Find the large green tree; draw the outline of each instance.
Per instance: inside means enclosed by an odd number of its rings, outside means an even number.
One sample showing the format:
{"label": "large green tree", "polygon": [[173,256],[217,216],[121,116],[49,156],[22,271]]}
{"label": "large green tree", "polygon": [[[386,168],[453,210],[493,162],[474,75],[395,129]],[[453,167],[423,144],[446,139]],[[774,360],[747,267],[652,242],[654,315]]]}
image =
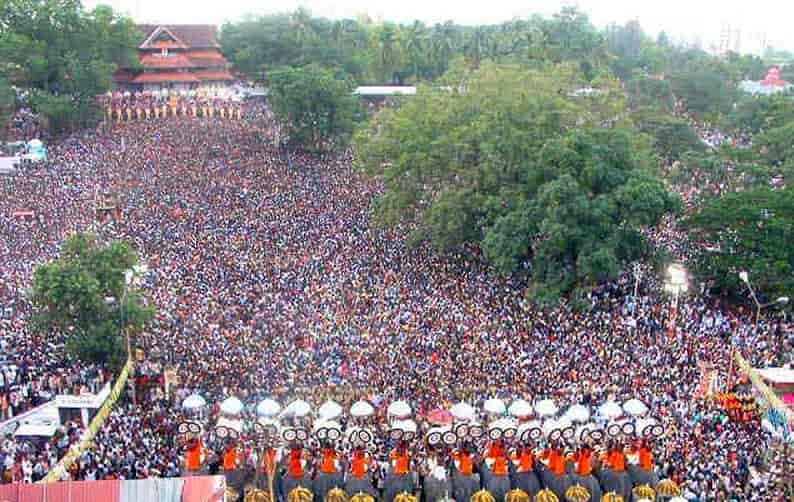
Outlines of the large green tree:
{"label": "large green tree", "polygon": [[353,129],[358,105],[356,98],[351,95],[351,87],[348,82],[337,78],[332,71],[313,65],[299,68],[286,67],[272,72],[269,77],[270,98],[274,111],[287,127],[291,142],[309,150],[328,150],[345,145]]}
{"label": "large green tree", "polygon": [[689,220],[688,224],[696,236],[712,244],[709,252],[704,254],[699,264],[701,275],[725,290],[740,293],[745,289],[737,275],[742,270],[747,271],[759,293],[771,297],[794,294],[794,248],[791,244],[794,240],[794,187],[775,190],[765,187],[729,194],[711,201],[700,212]]}
{"label": "large green tree", "polygon": [[83,360],[107,364],[118,367],[126,357],[125,329],[133,338],[153,316],[153,309],[145,305],[139,293],[134,287],[127,285],[127,272],[134,270],[138,262],[136,254],[128,244],[121,242],[102,244],[92,234],[74,234],[65,241],[58,259],[40,266],[35,270],[33,286],[33,302],[36,308],[33,325],[43,333],[59,333],[66,336],[68,350]]}
{"label": "large green tree", "polygon": [[466,83],[444,89],[421,88],[418,95],[394,110],[384,110],[356,139],[358,158],[362,166],[385,181],[386,191],[376,204],[375,216],[383,223],[407,222],[413,225],[413,239],[431,241],[438,249],[449,250],[468,242],[479,243],[496,271],[510,274],[520,269],[523,262],[529,265],[533,297],[540,301],[552,300],[573,289],[615,276],[623,263],[642,254],[645,246],[637,228],[654,223],[676,203],[648,166],[648,156],[634,140],[630,124],[620,121],[622,94],[617,86],[606,85],[594,98],[568,97],[584,81],[576,66],[560,66],[549,72],[501,66],[485,61],[478,70],[450,76],[450,82]]}
{"label": "large green tree", "polygon": [[31,103],[36,110],[48,118],[56,131],[88,125],[96,116],[95,97],[111,88],[111,76],[118,64],[133,65],[138,61],[135,50],[139,37],[131,20],[116,13],[108,6],[99,6],[91,11],[85,11],[79,0],[4,0],[0,5],[0,75],[4,76],[18,87],[31,91]]}

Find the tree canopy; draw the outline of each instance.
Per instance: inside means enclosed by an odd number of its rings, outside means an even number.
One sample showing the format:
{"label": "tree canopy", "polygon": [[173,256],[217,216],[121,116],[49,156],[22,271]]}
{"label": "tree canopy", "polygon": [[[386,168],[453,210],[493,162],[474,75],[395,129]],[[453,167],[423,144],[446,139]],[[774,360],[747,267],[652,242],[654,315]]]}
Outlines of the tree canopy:
{"label": "tree canopy", "polygon": [[111,88],[111,77],[118,64],[134,65],[137,61],[136,48],[139,36],[131,19],[121,16],[106,6],[98,6],[92,11],[85,11],[79,0],[5,0],[0,6],[0,75],[18,87],[30,92],[30,105],[51,121],[50,125],[56,132],[88,125],[96,116],[95,97]]}
{"label": "tree canopy", "polygon": [[322,150],[334,146],[345,145],[353,129],[357,106],[357,100],[351,94],[351,87],[348,82],[336,78],[332,71],[314,65],[299,68],[287,67],[272,72],[269,77],[271,103],[275,112],[287,127],[291,141],[311,150]]}
{"label": "tree canopy", "polygon": [[639,227],[652,224],[675,207],[675,201],[649,167],[647,152],[633,138],[631,124],[620,120],[624,97],[614,81],[602,81],[602,92],[586,99],[569,95],[584,79],[578,66],[558,66],[551,71],[527,70],[484,62],[480,69],[462,74],[449,73],[445,90],[422,87],[417,95],[394,110],[385,110],[374,119],[372,126],[358,135],[356,144],[359,161],[369,172],[382,177],[387,188],[376,204],[376,216],[382,223],[409,222],[414,225],[414,239],[425,240],[446,251],[468,242],[479,244],[496,272],[511,273],[528,266],[534,299],[553,300],[575,288],[615,276],[623,262],[639,257],[645,250]]}
{"label": "tree canopy", "polygon": [[57,332],[66,336],[68,350],[84,360],[119,366],[124,359],[126,353],[123,330],[129,330],[133,337],[153,316],[152,308],[144,305],[139,293],[133,288],[126,285],[125,273],[133,269],[138,261],[136,254],[128,244],[121,242],[102,244],[92,234],[74,234],[65,241],[58,259],[40,266],[35,270],[33,285],[33,302],[36,307],[34,326],[43,333]]}
{"label": "tree canopy", "polygon": [[771,297],[778,295],[790,295],[794,287],[794,249],[791,245],[794,240],[794,187],[778,190],[764,187],[730,194],[712,200],[687,223],[697,236],[713,243],[712,250],[704,255],[700,263],[700,270],[703,277],[712,280],[719,287],[727,291],[741,292],[744,288],[737,274],[743,270],[748,272],[755,287],[762,293]]}

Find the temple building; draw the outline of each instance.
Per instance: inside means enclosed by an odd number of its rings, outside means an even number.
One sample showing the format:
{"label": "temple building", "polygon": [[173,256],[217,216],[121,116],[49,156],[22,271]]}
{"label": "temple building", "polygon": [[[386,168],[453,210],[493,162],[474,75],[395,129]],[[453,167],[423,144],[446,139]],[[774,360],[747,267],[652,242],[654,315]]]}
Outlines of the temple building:
{"label": "temple building", "polygon": [[141,69],[122,68],[114,74],[113,79],[119,89],[133,91],[185,90],[227,87],[235,80],[229,70],[230,64],[222,54],[216,36],[218,28],[214,25],[137,25],[144,38],[138,47]]}

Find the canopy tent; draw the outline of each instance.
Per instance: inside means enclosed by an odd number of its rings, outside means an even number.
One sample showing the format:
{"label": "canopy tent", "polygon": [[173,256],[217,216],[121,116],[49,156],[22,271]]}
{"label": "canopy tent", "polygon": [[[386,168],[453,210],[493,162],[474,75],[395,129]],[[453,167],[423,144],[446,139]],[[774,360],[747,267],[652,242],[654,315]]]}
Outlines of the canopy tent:
{"label": "canopy tent", "polygon": [[20,425],[14,433],[14,437],[45,437],[49,438],[53,436],[58,428],[58,424],[54,422],[49,422],[47,423],[24,423]]}

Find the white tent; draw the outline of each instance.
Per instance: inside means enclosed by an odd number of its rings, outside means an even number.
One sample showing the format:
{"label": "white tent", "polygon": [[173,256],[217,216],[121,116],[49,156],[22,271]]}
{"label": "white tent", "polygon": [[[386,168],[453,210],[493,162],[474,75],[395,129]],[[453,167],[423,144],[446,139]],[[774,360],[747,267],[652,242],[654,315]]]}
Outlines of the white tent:
{"label": "white tent", "polygon": [[14,433],[14,437],[52,437],[58,428],[58,424],[53,422],[49,422],[47,423],[24,423],[20,425]]}

